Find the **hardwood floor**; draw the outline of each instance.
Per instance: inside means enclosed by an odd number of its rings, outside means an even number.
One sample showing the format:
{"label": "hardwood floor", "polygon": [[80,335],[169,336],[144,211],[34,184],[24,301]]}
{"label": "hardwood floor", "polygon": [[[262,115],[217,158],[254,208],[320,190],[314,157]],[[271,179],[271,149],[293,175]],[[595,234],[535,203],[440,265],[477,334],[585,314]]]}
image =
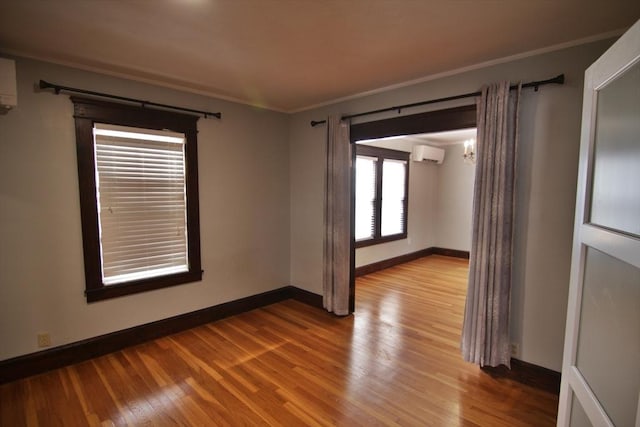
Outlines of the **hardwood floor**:
{"label": "hardwood floor", "polygon": [[459,345],[468,261],[440,256],[432,256],[358,278],[355,316],[340,319],[292,299],[65,368],[0,386],[0,426],[150,425],[276,425],[349,426],[398,425],[435,426],[536,426],[555,425],[557,396],[504,379],[496,379],[460,359]]}

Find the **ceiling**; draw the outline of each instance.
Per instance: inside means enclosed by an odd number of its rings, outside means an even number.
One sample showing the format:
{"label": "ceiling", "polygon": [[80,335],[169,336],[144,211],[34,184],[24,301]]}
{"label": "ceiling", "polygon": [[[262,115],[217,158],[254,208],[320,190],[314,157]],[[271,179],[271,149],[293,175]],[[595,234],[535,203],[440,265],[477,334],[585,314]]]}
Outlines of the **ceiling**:
{"label": "ceiling", "polygon": [[634,0],[455,0],[111,0],[0,0],[0,52],[45,60],[282,111],[293,112],[352,96],[537,50],[620,34],[640,17],[640,1]]}
{"label": "ceiling", "polygon": [[461,144],[470,139],[476,139],[477,128],[469,128],[463,129],[448,131],[419,134],[404,135],[387,137],[375,139],[357,141],[355,143],[409,152],[411,152],[414,145],[427,145],[437,147],[443,147],[457,144]]}

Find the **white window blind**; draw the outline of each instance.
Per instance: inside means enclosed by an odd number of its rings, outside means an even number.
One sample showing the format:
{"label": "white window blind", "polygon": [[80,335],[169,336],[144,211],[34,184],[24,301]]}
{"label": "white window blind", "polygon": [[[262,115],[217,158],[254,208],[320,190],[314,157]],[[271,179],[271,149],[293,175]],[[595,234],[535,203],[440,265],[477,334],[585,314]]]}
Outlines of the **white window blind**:
{"label": "white window blind", "polygon": [[405,199],[406,167],[407,162],[402,160],[384,159],[382,171],[382,201],[381,224],[381,237],[402,233],[404,229],[405,212]]}
{"label": "white window blind", "polygon": [[375,227],[375,218],[376,180],[376,169],[377,159],[372,157],[356,156],[356,200],[355,213],[356,217],[355,224],[355,240],[369,239],[374,237]]}
{"label": "white window blind", "polygon": [[98,210],[103,283],[108,285],[188,271],[185,171],[185,136],[179,133],[101,124],[94,124],[94,143],[96,167],[97,202]]}

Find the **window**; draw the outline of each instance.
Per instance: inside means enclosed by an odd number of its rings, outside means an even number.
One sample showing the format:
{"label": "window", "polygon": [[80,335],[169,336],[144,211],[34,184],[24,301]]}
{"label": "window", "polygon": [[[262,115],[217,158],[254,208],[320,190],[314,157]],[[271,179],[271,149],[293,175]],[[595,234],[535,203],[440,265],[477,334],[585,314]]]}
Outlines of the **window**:
{"label": "window", "polygon": [[75,109],[76,138],[85,265],[86,297],[89,302],[190,282],[201,280],[198,203],[196,116],[80,98],[72,97]]}
{"label": "window", "polygon": [[356,248],[396,240],[407,238],[408,185],[409,169],[409,153],[363,145],[356,145],[356,157],[355,232]]}

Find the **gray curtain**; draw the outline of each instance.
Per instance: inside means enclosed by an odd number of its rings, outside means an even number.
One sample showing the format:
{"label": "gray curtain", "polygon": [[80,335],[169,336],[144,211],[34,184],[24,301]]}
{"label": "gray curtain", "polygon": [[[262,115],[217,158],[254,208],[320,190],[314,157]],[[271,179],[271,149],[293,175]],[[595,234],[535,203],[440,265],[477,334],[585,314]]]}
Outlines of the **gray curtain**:
{"label": "gray curtain", "polygon": [[463,326],[461,348],[465,360],[483,366],[497,366],[502,364],[510,367],[510,339],[509,324],[513,250],[513,232],[514,218],[518,113],[521,87],[513,91],[509,91],[509,81],[485,86],[477,104],[477,158],[474,193],[472,238],[469,279]]}
{"label": "gray curtain", "polygon": [[330,116],[327,121],[328,127],[326,160],[325,211],[324,221],[325,233],[324,238],[323,305],[327,311],[340,315],[349,315],[349,284],[350,262],[350,174],[351,150],[349,138],[349,124],[341,120],[339,116]]}

